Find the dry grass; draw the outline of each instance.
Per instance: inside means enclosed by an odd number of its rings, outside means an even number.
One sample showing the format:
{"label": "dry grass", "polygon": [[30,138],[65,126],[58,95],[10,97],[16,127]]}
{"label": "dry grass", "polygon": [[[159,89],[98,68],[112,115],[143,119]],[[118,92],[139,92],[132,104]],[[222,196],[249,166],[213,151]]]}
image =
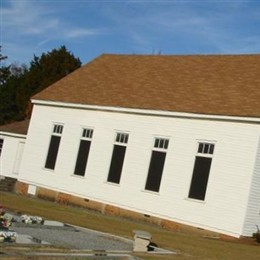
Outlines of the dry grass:
{"label": "dry grass", "polygon": [[[179,252],[177,256],[169,255],[162,255],[134,254],[143,259],[151,260],[189,259],[232,259],[236,260],[243,259],[260,259],[260,244],[256,243],[253,239],[240,240],[232,239],[227,241],[206,238],[198,235],[187,233],[178,233],[165,230],[153,225],[121,218],[112,217],[95,212],[80,208],[57,204],[58,203],[18,195],[11,193],[0,193],[0,202],[5,208],[15,212],[19,212],[28,214],[37,215],[50,219],[55,220],[109,233],[131,239],[133,238],[133,230],[139,229],[150,232],[153,236],[153,241],[163,248]],[[3,245],[0,249],[2,252]]]}

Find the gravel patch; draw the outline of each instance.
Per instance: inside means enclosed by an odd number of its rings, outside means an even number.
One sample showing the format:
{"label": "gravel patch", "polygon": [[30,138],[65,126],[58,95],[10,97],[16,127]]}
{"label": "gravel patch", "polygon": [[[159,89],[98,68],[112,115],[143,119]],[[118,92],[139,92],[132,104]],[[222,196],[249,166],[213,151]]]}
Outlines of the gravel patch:
{"label": "gravel patch", "polygon": [[87,229],[78,227],[70,226],[59,227],[54,226],[36,225],[22,225],[16,224],[12,226],[12,230],[17,232],[19,238],[19,234],[28,235],[34,238],[34,240],[42,241],[46,242],[55,246],[67,248],[72,249],[81,249],[97,251],[126,251],[131,252],[133,248],[133,241],[119,237],[108,234]]}

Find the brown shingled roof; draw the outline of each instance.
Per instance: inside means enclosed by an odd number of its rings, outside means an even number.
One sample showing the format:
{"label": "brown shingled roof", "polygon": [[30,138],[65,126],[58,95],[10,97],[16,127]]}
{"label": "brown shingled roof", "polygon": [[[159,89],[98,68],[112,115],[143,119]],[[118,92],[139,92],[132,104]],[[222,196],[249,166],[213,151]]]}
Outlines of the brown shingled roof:
{"label": "brown shingled roof", "polygon": [[27,120],[13,122],[8,124],[2,125],[0,127],[0,132],[6,132],[20,134],[26,135],[27,133],[30,121],[29,119],[25,119]]}
{"label": "brown shingled roof", "polygon": [[260,55],[195,55],[187,56],[141,55],[115,55],[105,54],[100,56],[34,96],[33,99],[65,102],[81,104],[148,109],[208,114],[243,116],[260,116]]}

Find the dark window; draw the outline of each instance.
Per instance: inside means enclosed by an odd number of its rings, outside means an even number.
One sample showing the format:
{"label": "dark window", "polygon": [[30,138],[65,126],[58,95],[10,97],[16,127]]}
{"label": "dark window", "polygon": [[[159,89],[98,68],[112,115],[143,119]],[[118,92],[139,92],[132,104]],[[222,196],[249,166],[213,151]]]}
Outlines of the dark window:
{"label": "dark window", "polygon": [[148,175],[145,188],[147,190],[149,190],[157,192],[159,191],[164,165],[166,154],[165,152],[153,151],[152,154],[149,168]]}
{"label": "dark window", "polygon": [[154,144],[154,148],[159,148],[167,150],[169,142],[169,141],[168,139],[160,138],[155,138]]}
{"label": "dark window", "polygon": [[63,125],[54,125],[53,129],[53,133],[51,137],[49,148],[46,160],[45,167],[46,168],[50,169],[54,169],[55,167],[57,157],[60,143],[61,136],[63,129]]}
{"label": "dark window", "polygon": [[207,187],[209,176],[212,159],[212,157],[214,150],[214,144],[208,143],[199,143],[198,150],[198,154],[201,154],[198,156],[196,156],[194,166],[191,184],[189,194],[189,198],[197,199],[200,200],[204,200],[205,198]]}
{"label": "dark window", "polygon": [[212,158],[202,157],[197,156],[195,162],[192,179],[191,185],[189,193],[189,198],[199,199],[200,200],[204,200],[206,192],[209,175]]}
{"label": "dark window", "polygon": [[113,153],[111,161],[109,173],[107,181],[119,184],[120,183],[121,173],[122,171],[125,154],[126,148],[125,146],[115,145],[114,146]]}
{"label": "dark window", "polygon": [[203,153],[203,147],[204,147],[203,143],[201,143],[199,144],[198,153]]}
{"label": "dark window", "polygon": [[152,152],[148,174],[146,182],[145,189],[148,190],[157,192],[159,191],[161,182],[164,165],[166,154],[166,150],[168,149],[169,139],[161,138],[155,138],[153,151]]}
{"label": "dark window", "polygon": [[128,141],[128,134],[122,133],[117,133],[116,138],[116,142],[119,143],[126,144]]}
{"label": "dark window", "polygon": [[63,126],[61,125],[54,125],[53,133],[58,134],[62,134],[63,128]]}
{"label": "dark window", "polygon": [[214,144],[210,143],[199,143],[198,149],[198,153],[207,154],[213,154],[214,150]]}
{"label": "dark window", "polygon": [[213,154],[214,150],[214,145],[211,145],[209,149],[209,154]]}
{"label": "dark window", "polygon": [[49,148],[47,157],[46,161],[45,168],[52,169],[54,169],[56,161],[59,148],[60,141],[61,137],[59,136],[52,135]]}
{"label": "dark window", "polygon": [[91,139],[93,135],[93,130],[91,129],[83,129],[82,138],[87,138]]}
{"label": "dark window", "polygon": [[83,176],[85,175],[85,171],[88,157],[89,153],[90,146],[91,142],[86,140],[81,140],[79,149],[76,164],[74,174],[77,175]]}
{"label": "dark window", "polygon": [[128,141],[128,134],[122,133],[117,133],[113,150],[113,152],[110,167],[107,181],[119,184],[120,182],[121,174],[123,166],[125,155],[126,149],[126,145]]}
{"label": "dark window", "polygon": [[0,139],[0,156],[1,156],[3,145],[4,140],[2,139]]}
{"label": "dark window", "polygon": [[91,139],[93,135],[93,130],[91,129],[83,129],[82,136],[80,143],[77,159],[75,168],[74,173],[75,175],[84,176],[87,164],[89,154],[91,143]]}

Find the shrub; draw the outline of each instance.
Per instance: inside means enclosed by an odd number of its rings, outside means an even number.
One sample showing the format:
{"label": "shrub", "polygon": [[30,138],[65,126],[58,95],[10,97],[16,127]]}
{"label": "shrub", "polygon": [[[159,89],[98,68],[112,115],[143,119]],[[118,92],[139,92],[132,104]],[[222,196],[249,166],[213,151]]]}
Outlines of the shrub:
{"label": "shrub", "polygon": [[253,233],[253,239],[254,237],[259,244],[260,242],[260,231],[258,225],[256,225],[257,229],[257,232],[255,233]]}

